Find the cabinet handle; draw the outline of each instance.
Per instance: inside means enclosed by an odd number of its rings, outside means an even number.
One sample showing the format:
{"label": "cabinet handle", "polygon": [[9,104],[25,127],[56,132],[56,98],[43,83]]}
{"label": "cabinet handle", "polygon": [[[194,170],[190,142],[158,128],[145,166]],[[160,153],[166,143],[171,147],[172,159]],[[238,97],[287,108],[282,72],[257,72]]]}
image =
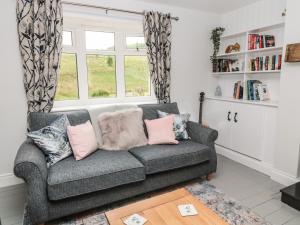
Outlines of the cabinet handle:
{"label": "cabinet handle", "polygon": [[231,121],[230,114],[231,116],[231,111],[228,111],[227,120],[230,121]]}
{"label": "cabinet handle", "polygon": [[236,111],[234,118],[234,122],[237,123],[238,122],[237,117],[238,113]]}

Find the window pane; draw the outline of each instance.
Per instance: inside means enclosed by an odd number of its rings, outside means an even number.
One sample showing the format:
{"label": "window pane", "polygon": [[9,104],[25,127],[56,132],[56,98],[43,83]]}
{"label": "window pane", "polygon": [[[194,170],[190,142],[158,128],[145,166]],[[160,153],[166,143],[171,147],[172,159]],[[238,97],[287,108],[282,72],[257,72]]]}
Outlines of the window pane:
{"label": "window pane", "polygon": [[86,49],[91,50],[114,50],[114,33],[98,32],[91,31],[87,31],[85,32],[86,36]]}
{"label": "window pane", "polygon": [[127,36],[126,39],[126,44],[128,49],[144,49],[146,48],[145,41],[144,37],[140,36],[141,37]]}
{"label": "window pane", "polygon": [[78,90],[77,69],[77,63],[76,54],[74,54],[62,53],[60,67],[60,75],[59,77],[55,100],[71,100],[78,99]]}
{"label": "window pane", "polygon": [[148,61],[147,56],[125,56],[125,86],[126,96],[150,96],[150,79]]}
{"label": "window pane", "polygon": [[72,32],[70,31],[63,31],[63,45],[68,46],[72,46]]}
{"label": "window pane", "polygon": [[89,84],[89,97],[93,98],[102,97],[114,97],[117,95],[116,86],[116,81],[115,56],[92,55],[87,55],[88,80]]}

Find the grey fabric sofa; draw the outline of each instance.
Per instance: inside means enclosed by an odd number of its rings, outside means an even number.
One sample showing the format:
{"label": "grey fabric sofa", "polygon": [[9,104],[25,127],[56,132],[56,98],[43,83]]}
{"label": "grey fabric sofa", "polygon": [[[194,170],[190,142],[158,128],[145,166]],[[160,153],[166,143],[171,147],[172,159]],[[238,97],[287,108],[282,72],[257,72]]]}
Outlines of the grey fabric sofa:
{"label": "grey fabric sofa", "polygon": [[[214,143],[218,135],[217,131],[203,127],[194,122],[188,122],[188,132],[191,140],[181,142],[177,145],[158,145],[138,147],[127,151],[110,151],[100,150],[80,161],[76,161],[72,156],[61,161],[47,169],[45,157],[41,150],[29,139],[22,144],[16,156],[14,169],[15,175],[25,180],[27,188],[25,224],[38,224],[97,207],[102,206],[151,191],[163,188],[181,182],[208,175],[216,171],[217,164],[216,153],[214,147]],[[29,118],[29,130],[37,130],[51,123],[62,113],[67,114],[71,124],[76,125],[91,119],[88,110],[46,113],[30,113]],[[138,106],[143,109],[145,119],[157,119],[156,109],[171,113],[180,113],[176,103],[162,105],[156,104]]]}

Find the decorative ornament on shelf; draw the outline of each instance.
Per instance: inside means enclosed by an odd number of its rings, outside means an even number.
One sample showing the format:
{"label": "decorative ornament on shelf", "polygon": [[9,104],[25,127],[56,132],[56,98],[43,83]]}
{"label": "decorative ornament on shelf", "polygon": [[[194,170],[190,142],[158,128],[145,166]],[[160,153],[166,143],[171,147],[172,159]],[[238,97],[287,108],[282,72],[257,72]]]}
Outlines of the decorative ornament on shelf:
{"label": "decorative ornament on shelf", "polygon": [[286,7],[282,13],[282,17],[285,17],[287,12]]}
{"label": "decorative ornament on shelf", "polygon": [[233,44],[235,45],[230,45],[226,48],[225,53],[228,54],[234,52],[240,52],[240,44],[238,43]]}
{"label": "decorative ornament on shelf", "polygon": [[219,85],[216,87],[215,94],[216,97],[221,97],[222,95],[222,90],[220,86]]}
{"label": "decorative ornament on shelf", "polygon": [[213,72],[216,72],[217,68],[217,55],[219,51],[220,45],[220,38],[223,33],[225,30],[225,28],[221,27],[216,27],[216,28],[212,30],[210,40],[212,40],[213,44],[213,55],[211,57],[211,61],[213,65]]}

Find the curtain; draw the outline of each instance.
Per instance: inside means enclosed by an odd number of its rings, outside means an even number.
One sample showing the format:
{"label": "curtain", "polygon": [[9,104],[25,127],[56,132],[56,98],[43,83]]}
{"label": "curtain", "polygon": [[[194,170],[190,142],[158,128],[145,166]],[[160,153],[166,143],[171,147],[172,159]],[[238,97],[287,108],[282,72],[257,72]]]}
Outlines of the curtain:
{"label": "curtain", "polygon": [[61,0],[17,0],[17,6],[16,10],[17,16],[17,21],[19,40],[19,44],[24,73],[24,78],[23,78],[27,101],[28,109],[28,113],[33,112],[50,112],[53,106],[54,99],[56,90],[60,59],[62,42],[62,27],[63,23],[62,12],[62,5]]}
{"label": "curtain", "polygon": [[159,103],[170,103],[170,79],[171,57],[171,18],[170,14],[165,14],[151,11],[145,13],[144,22],[144,30],[145,40],[147,48],[147,53],[149,62],[150,72],[151,79],[154,87],[155,94],[157,98]]}

